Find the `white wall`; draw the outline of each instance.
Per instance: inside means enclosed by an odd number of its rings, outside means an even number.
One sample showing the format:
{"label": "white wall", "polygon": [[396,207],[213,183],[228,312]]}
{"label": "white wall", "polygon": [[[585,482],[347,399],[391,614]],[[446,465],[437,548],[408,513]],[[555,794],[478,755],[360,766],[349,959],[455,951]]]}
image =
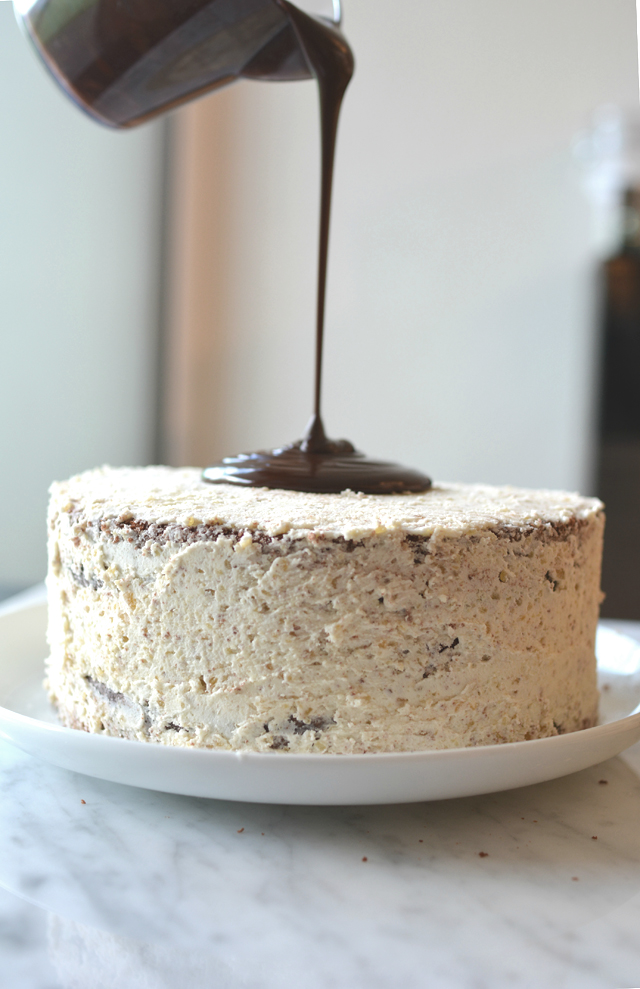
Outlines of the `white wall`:
{"label": "white wall", "polygon": [[19,31],[10,3],[0,4],[0,585],[20,587],[43,578],[45,567],[45,516],[48,485],[52,480],[103,462],[140,463],[152,458],[157,296],[161,131],[156,125],[131,133],[108,132],[82,115],[52,83]]}
{"label": "white wall", "polygon": [[[571,153],[572,140],[597,106],[611,101],[633,106],[638,99],[634,0],[506,0],[345,0],[345,31],[356,52],[357,72],[346,100],[339,142],[329,288],[324,405],[329,434],[349,437],[367,452],[413,464],[440,478],[589,489],[593,391],[593,263],[588,206]],[[230,258],[229,312],[222,328],[226,341],[217,377],[226,419],[226,452],[276,445],[300,435],[310,412],[317,189],[317,131],[314,84],[276,85],[245,83],[210,99],[225,100],[233,122],[234,200],[226,236]]]}

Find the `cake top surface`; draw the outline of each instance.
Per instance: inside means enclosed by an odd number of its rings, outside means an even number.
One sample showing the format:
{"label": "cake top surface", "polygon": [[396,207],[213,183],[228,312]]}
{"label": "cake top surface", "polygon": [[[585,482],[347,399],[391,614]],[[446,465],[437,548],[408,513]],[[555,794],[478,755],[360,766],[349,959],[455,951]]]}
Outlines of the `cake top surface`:
{"label": "cake top surface", "polygon": [[376,532],[399,530],[415,535],[458,534],[496,528],[525,529],[589,518],[604,507],[597,499],[585,498],[573,493],[454,483],[436,483],[430,491],[419,494],[370,495],[346,491],[339,494],[315,494],[202,482],[200,468],[177,469],[165,467],[123,468],[101,467],[52,485],[50,513],[65,512],[81,516],[87,521],[112,520],[116,523],[133,521],[194,527],[203,524],[220,524],[240,530],[255,529],[271,535],[315,533],[351,539]]}

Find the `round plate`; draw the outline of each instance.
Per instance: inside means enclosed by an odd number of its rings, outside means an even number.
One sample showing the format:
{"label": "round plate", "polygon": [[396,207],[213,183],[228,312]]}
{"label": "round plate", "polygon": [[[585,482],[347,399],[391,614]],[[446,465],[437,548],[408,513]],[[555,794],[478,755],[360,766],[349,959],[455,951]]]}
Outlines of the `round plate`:
{"label": "round plate", "polygon": [[46,654],[46,595],[42,588],[0,608],[0,735],[26,752],[64,768],[114,782],[185,795],[252,802],[319,805],[342,805],[410,802],[475,795],[533,784],[575,772],[614,756],[640,739],[640,646],[630,638],[600,625],[597,646],[601,696],[601,725],[590,729],[561,736],[517,743],[415,753],[351,755],[302,755],[282,753],[242,753],[182,748],[95,735],[60,726],[43,690],[43,659]]}

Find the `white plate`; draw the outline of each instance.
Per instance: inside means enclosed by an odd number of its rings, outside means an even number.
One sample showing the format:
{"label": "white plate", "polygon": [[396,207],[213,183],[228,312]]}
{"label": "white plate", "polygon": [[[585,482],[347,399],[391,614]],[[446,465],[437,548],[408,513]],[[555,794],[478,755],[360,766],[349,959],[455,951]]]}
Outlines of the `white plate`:
{"label": "white plate", "polygon": [[217,752],[143,743],[68,729],[59,725],[42,687],[45,645],[46,603],[43,589],[0,609],[0,735],[23,750],[63,768],[115,782],[186,795],[254,802],[320,805],[370,804],[421,801],[466,796],[514,788],[556,778],[611,758],[640,739],[640,647],[633,640],[606,627],[599,627],[597,650],[601,689],[601,725],[577,733],[526,742],[442,751],[347,756]]}

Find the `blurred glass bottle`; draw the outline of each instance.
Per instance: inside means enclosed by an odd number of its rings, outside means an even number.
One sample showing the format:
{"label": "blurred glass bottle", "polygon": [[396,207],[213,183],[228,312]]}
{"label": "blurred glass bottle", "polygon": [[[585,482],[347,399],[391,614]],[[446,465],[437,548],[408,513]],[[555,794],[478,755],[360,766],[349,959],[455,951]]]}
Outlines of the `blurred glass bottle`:
{"label": "blurred glass bottle", "polygon": [[624,191],[622,205],[622,235],[619,246],[615,253],[604,261],[602,271],[602,335],[603,353],[600,427],[601,437],[615,440],[640,439],[640,187],[631,187]]}
{"label": "blurred glass bottle", "polygon": [[592,227],[590,247],[597,261],[597,307],[594,312],[598,358],[594,397],[597,401],[597,415],[594,419],[594,492],[605,502],[607,519],[603,564],[602,586],[606,596],[601,612],[605,618],[640,619],[640,583],[637,578],[640,550],[640,114],[609,105],[597,109],[588,128],[576,137],[573,151],[582,175],[583,186],[591,205]]}
{"label": "blurred glass bottle", "polygon": [[607,528],[603,566],[603,587],[607,595],[603,608],[604,616],[640,620],[640,583],[637,576],[640,555],[640,184],[624,189],[621,204],[621,234],[618,247],[601,265],[601,323],[600,328],[601,364],[597,492],[607,505]]}

